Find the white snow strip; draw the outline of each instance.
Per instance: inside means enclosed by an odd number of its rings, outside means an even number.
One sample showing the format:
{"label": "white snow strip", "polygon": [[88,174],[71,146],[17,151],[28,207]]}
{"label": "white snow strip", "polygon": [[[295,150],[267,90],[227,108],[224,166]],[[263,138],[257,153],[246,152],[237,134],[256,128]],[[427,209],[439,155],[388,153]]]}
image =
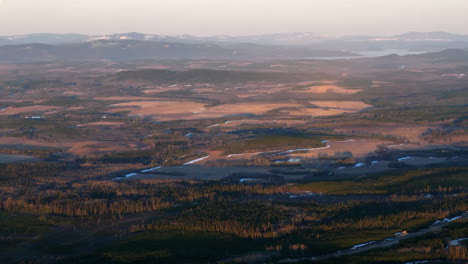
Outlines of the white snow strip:
{"label": "white snow strip", "polygon": [[125,178],[132,177],[138,175],[138,173],[129,173],[131,174],[127,174],[125,177]]}
{"label": "white snow strip", "polygon": [[233,157],[247,155],[247,153],[242,153],[244,154],[231,154],[227,156],[228,158]]}
{"label": "white snow strip", "polygon": [[[231,157],[241,156],[248,155],[257,155],[267,153],[271,153],[269,152],[258,152],[256,153],[245,153],[235,154],[231,154],[227,156],[228,158]],[[274,150],[273,152],[275,152]]]}
{"label": "white snow strip", "polygon": [[254,180],[254,178],[242,178],[241,180],[240,178],[240,183],[242,183]]}
{"label": "white snow strip", "polygon": [[353,250],[354,250],[367,245],[377,242],[375,241],[369,241],[369,242],[361,244],[355,245],[350,249]]}
{"label": "white snow strip", "polygon": [[220,124],[216,124],[206,127],[209,128],[219,126],[225,124],[227,124],[235,122],[253,121],[257,121],[256,120],[250,119],[241,119],[243,120],[239,120],[225,121],[224,123]]}
{"label": "white snow strip", "polygon": [[140,171],[143,173],[152,171],[157,170],[163,167],[161,166],[157,166],[159,167],[156,167],[144,170]]}
{"label": "white snow strip", "polygon": [[353,167],[361,167],[367,165],[363,163],[358,163]]}
{"label": "white snow strip", "polygon": [[459,239],[458,239],[450,241],[450,246],[459,246],[461,241],[463,241],[468,240],[468,238],[461,238]]}
{"label": "white snow strip", "polygon": [[454,217],[450,219],[448,219],[448,222],[451,222],[459,219],[463,216],[458,216]]}
{"label": "white snow strip", "polygon": [[449,223],[459,219],[463,217],[463,215],[459,215],[461,216],[457,216],[452,218],[445,218],[442,220],[438,220],[433,223],[433,225],[435,225],[445,223]]}
{"label": "white snow strip", "polygon": [[298,149],[290,150],[280,153],[281,154],[291,153],[301,151],[313,151],[325,149],[332,147],[329,145],[327,145],[327,146],[319,148],[302,149]]}
{"label": "white snow strip", "polygon": [[294,198],[292,199],[296,198],[301,197],[313,196],[317,195],[317,193],[313,193],[309,191],[307,191],[303,194],[290,195],[289,198]]}
{"label": "white snow strip", "polygon": [[182,165],[184,166],[193,164],[199,162],[208,158],[209,158],[209,156],[205,156],[207,157],[204,157],[190,161]]}
{"label": "white snow strip", "polygon": [[410,156],[407,157],[403,157],[398,159],[398,161],[402,161],[414,158]]}

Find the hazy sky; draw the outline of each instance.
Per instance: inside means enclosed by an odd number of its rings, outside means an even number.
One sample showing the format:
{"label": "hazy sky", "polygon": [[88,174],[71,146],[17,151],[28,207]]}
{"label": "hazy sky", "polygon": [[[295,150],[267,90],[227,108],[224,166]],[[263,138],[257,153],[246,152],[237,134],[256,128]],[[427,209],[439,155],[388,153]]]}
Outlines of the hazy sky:
{"label": "hazy sky", "polygon": [[134,31],[145,33],[175,35],[181,34],[204,35],[213,35],[218,34],[235,35],[288,32],[313,32],[340,35],[361,34],[388,35],[412,31],[447,31],[468,34],[468,0],[0,0],[0,35],[20,34],[41,32],[99,34],[130,32]]}

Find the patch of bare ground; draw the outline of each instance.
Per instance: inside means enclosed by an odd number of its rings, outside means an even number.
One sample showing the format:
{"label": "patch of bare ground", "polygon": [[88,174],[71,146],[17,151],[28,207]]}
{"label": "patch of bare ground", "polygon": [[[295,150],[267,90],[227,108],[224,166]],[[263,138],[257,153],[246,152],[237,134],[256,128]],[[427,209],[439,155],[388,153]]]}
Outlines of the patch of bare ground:
{"label": "patch of bare ground", "polygon": [[311,101],[311,103],[319,107],[326,108],[342,109],[343,110],[360,111],[366,108],[372,107],[373,106],[360,101]]}
{"label": "patch of bare ground", "polygon": [[101,121],[97,122],[93,122],[76,125],[79,127],[102,126],[121,126],[125,124],[124,122],[112,122]]}
{"label": "patch of bare ground", "polygon": [[177,91],[181,89],[181,87],[158,87],[156,88],[152,88],[143,90],[143,93],[148,94],[152,94],[164,92],[171,91]]}
{"label": "patch of bare ground", "polygon": [[292,87],[283,87],[273,86],[275,87],[267,88],[254,88],[236,87],[234,94],[236,96],[239,98],[260,97],[261,97],[266,94],[274,94],[284,92],[284,93],[289,91]]}
{"label": "patch of bare ground", "polygon": [[146,147],[143,144],[137,141],[85,141],[83,142],[76,142],[71,144],[71,148],[67,150],[67,152],[76,155],[80,156],[92,154],[110,153],[123,151],[143,149]]}
{"label": "patch of bare ground", "polygon": [[382,123],[377,126],[373,125],[353,125],[337,128],[333,130],[338,133],[349,134],[356,134],[367,135],[376,134],[380,135],[387,136],[403,137],[407,139],[411,142],[420,142],[420,136],[429,128],[428,126],[410,125],[405,125],[393,123]]}
{"label": "patch of bare ground", "polygon": [[363,157],[368,155],[374,153],[379,145],[391,144],[393,142],[376,139],[362,139],[358,140],[354,140],[332,141],[327,141],[328,148],[319,148],[306,151],[306,152],[302,151],[299,153],[290,153],[289,156],[296,158],[317,158],[320,154],[334,155],[338,152],[342,153],[345,152],[351,152],[354,157]]}
{"label": "patch of bare ground", "polygon": [[235,127],[244,124],[254,125],[263,124],[273,124],[271,123],[282,124],[291,125],[298,124],[302,124],[305,122],[301,120],[261,120],[247,119],[243,119],[241,120],[237,120],[227,121],[223,123],[210,126],[207,128],[214,127]]}
{"label": "patch of bare ground", "polygon": [[[318,82],[316,81],[303,81],[305,82],[296,83],[299,85],[303,86],[310,85]],[[332,84],[336,82],[337,81],[327,81],[321,80],[320,83]]]}
{"label": "patch of bare ground", "polygon": [[311,101],[310,103],[317,107],[312,108],[308,107],[302,107],[298,108],[288,109],[281,110],[281,112],[290,116],[330,116],[337,115],[345,113],[352,113],[360,111],[367,108],[372,106],[360,101]]}
{"label": "patch of bare ground", "polygon": [[325,85],[311,86],[304,90],[299,91],[299,92],[308,93],[312,93],[321,94],[326,93],[345,94],[354,94],[363,90],[353,89],[351,89],[340,87],[339,86],[330,84],[331,85]]}
{"label": "patch of bare ground", "polygon": [[171,66],[163,65],[151,65],[147,66],[135,67],[138,69],[169,69],[173,68]]}
{"label": "patch of bare ground", "polygon": [[129,115],[140,115],[157,116],[161,116],[173,114],[180,114],[189,115],[195,112],[204,111],[204,104],[191,102],[177,101],[131,101],[133,102],[128,102],[110,105],[113,107],[109,112],[116,112],[129,111]]}
{"label": "patch of bare ground", "polygon": [[35,105],[35,106],[15,107],[9,107],[5,108],[0,111],[0,115],[14,115],[24,113],[29,113],[46,112],[48,111],[57,109],[59,107],[53,106]]}
{"label": "patch of bare ground", "polygon": [[77,107],[69,107],[65,110],[71,111],[80,110],[87,109],[84,107],[79,106]]}
{"label": "patch of bare ground", "polygon": [[197,88],[192,90],[198,93],[213,93],[217,92],[217,90],[213,88]]}
{"label": "patch of bare ground", "polygon": [[95,98],[95,100],[112,101],[126,101],[145,100],[154,100],[157,98],[138,96],[113,96],[109,97],[99,97]]}
{"label": "patch of bare ground", "polygon": [[351,110],[337,109],[333,109],[313,108],[296,108],[298,109],[293,109],[281,110],[281,113],[287,114],[289,116],[330,116],[337,115],[345,113],[349,113],[356,112]]}
{"label": "patch of bare ground", "polygon": [[66,91],[62,93],[65,95],[83,95],[86,93],[74,91]]}
{"label": "patch of bare ground", "polygon": [[129,115],[139,115],[154,116],[154,118],[161,121],[176,120],[187,120],[211,118],[215,118],[228,115],[247,114],[253,114],[260,115],[274,109],[285,107],[297,107],[301,104],[289,103],[250,103],[228,104],[211,107],[205,107],[204,104],[192,102],[176,101],[135,101],[110,105],[112,108],[109,112],[129,112]]}
{"label": "patch of bare ground", "polygon": [[189,119],[214,118],[228,115],[245,114],[251,114],[260,115],[274,109],[288,107],[298,107],[302,105],[293,103],[241,103],[237,104],[229,104],[221,105],[204,109],[186,118]]}
{"label": "patch of bare ground", "polygon": [[453,143],[465,145],[465,146],[468,145],[468,135],[461,135],[459,136],[454,136],[450,138],[450,143],[454,144]]}
{"label": "patch of bare ground", "polygon": [[68,144],[67,143],[59,142],[54,142],[35,140],[25,138],[9,137],[0,137],[0,145],[13,146],[11,147],[18,146],[23,146],[21,147],[30,146],[36,147],[53,148],[63,148],[68,146]]}

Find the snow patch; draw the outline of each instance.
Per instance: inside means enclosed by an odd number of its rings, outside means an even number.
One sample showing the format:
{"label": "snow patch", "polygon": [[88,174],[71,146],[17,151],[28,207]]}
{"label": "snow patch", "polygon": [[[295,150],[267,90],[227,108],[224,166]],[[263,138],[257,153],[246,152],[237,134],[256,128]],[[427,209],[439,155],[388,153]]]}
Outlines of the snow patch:
{"label": "snow patch", "polygon": [[330,145],[326,145],[328,146],[318,148],[302,149],[297,149],[289,150],[281,153],[279,154],[295,153],[293,152],[304,151],[314,151],[318,150],[327,149],[331,147]]}
{"label": "snow patch", "polygon": [[468,238],[462,238],[458,239],[450,241],[450,244],[448,245],[453,246],[459,246],[461,241],[468,240]]}
{"label": "snow patch", "polygon": [[138,173],[131,173],[126,175],[125,174],[125,178],[133,177],[134,176],[138,175]]}
{"label": "snow patch", "polygon": [[163,167],[161,166],[157,166],[159,167],[150,168],[150,169],[143,170],[140,172],[144,173],[160,169],[161,168]]}
{"label": "snow patch", "polygon": [[302,197],[312,196],[319,195],[319,194],[308,191],[304,192],[306,193],[300,194],[290,195],[289,198],[293,198],[291,199]]}
{"label": "snow patch", "polygon": [[350,249],[353,250],[354,250],[365,246],[376,242],[377,241],[369,241],[369,242],[361,244],[355,245]]}
{"label": "snow patch", "polygon": [[240,178],[240,183],[248,182],[254,180],[254,178],[242,178],[241,180]]}
{"label": "snow patch", "polygon": [[399,162],[406,160],[414,158],[410,156],[406,157],[403,157],[398,159],[398,161],[401,161]]}
{"label": "snow patch", "polygon": [[184,164],[183,165],[183,166],[190,165],[196,163],[197,163],[208,158],[209,158],[209,156],[205,156],[207,157],[204,157],[190,161]]}
{"label": "snow patch", "polygon": [[452,218],[445,218],[442,220],[438,220],[433,223],[433,225],[441,224],[445,223],[449,223],[459,219],[463,217],[463,215],[459,215],[461,216],[457,216]]}

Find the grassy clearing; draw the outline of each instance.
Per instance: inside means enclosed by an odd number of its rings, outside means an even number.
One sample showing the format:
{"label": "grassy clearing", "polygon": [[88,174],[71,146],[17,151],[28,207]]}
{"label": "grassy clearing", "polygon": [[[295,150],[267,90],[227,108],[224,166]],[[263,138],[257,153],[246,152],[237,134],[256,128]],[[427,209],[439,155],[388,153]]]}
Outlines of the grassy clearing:
{"label": "grassy clearing", "polygon": [[387,173],[380,175],[364,178],[349,180],[321,181],[317,182],[312,182],[296,185],[292,187],[295,190],[308,191],[339,195],[362,194],[397,194],[415,192],[427,192],[436,191],[449,188],[453,190],[465,190],[468,185],[468,179],[466,176],[468,172],[468,168],[451,168],[449,169],[441,168],[439,169],[425,169],[413,171],[392,173]]}
{"label": "grassy clearing", "polygon": [[304,135],[291,136],[285,135],[268,135],[264,136],[261,136],[243,141],[239,142],[235,142],[221,148],[226,154],[245,153],[255,151],[287,150],[299,148],[308,148],[323,147],[325,144],[320,142],[325,139],[321,137],[315,137]]}

